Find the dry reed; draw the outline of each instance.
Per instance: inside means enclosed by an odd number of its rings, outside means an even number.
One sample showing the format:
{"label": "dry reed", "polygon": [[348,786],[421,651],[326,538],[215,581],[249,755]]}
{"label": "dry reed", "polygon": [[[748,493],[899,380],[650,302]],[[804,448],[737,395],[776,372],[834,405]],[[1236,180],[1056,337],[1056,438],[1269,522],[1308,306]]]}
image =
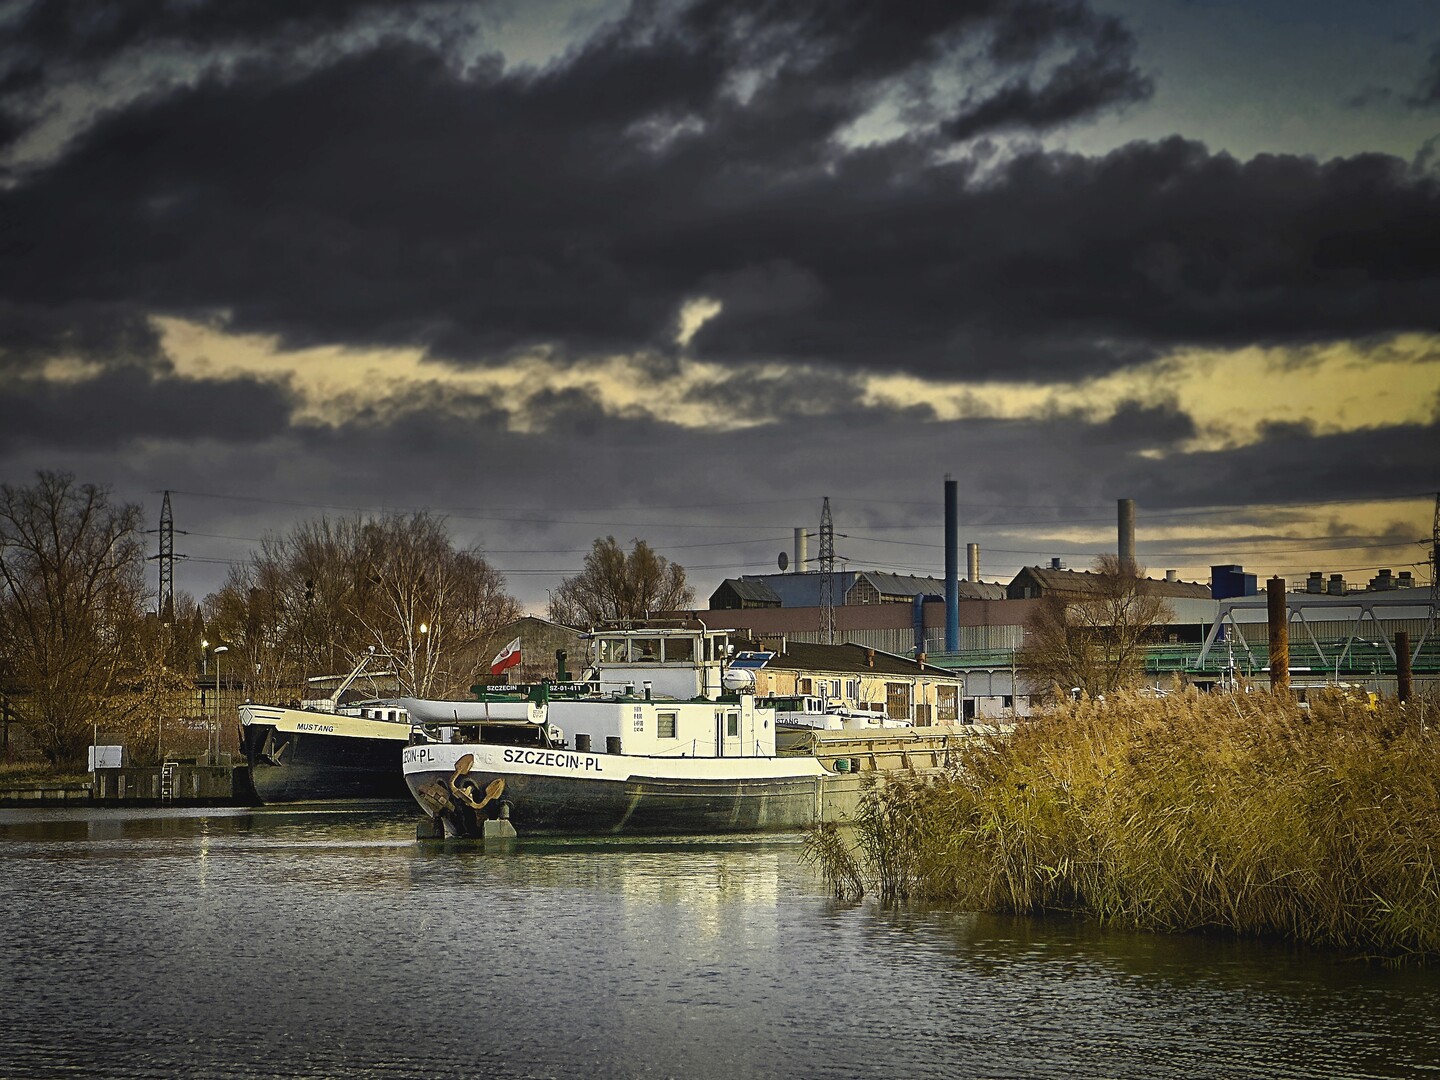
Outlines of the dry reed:
{"label": "dry reed", "polygon": [[[940,780],[902,779],[873,787],[864,798],[845,880],[850,894],[872,881],[884,902],[940,901],[993,912],[1084,911],[1110,923],[1164,931],[1223,929],[1246,935],[1274,936],[1384,956],[1440,957],[1440,761],[1438,736],[1390,698],[1371,711],[1364,699],[1332,692],[1303,709],[1267,694],[1199,694],[1189,691],[1158,699],[1121,694],[1103,702],[1069,702],[1023,726],[1011,739],[976,749]],[[809,850],[823,869],[828,860],[813,837]]]}

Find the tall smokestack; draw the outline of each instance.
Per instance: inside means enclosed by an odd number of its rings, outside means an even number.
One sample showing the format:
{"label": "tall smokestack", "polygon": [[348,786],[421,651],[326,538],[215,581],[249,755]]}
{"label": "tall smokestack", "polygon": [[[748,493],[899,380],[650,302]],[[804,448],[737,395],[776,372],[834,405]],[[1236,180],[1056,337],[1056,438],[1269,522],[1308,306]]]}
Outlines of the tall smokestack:
{"label": "tall smokestack", "polygon": [[958,574],[958,483],[947,475],[945,479],[945,560],[946,617],[945,648],[948,653],[957,652],[959,647]]}
{"label": "tall smokestack", "polygon": [[1135,568],[1135,504],[1133,499],[1119,499],[1118,504],[1118,553],[1121,571],[1133,572]]}
{"label": "tall smokestack", "polygon": [[978,583],[980,572],[980,546],[976,543],[967,543],[967,561],[968,567],[967,580]]}
{"label": "tall smokestack", "polygon": [[807,535],[804,527],[795,527],[794,532],[794,547],[792,569],[794,573],[805,573],[807,557]]}

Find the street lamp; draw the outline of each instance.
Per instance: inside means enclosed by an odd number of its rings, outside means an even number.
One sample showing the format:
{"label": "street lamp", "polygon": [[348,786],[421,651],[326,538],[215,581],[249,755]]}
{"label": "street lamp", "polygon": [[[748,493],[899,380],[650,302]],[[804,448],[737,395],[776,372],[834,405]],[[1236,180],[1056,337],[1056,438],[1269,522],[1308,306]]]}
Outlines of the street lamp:
{"label": "street lamp", "polygon": [[220,713],[221,679],[222,664],[221,659],[221,654],[229,651],[227,646],[217,645],[214,650],[217,662],[217,673],[215,685],[215,718],[213,730],[214,740],[214,749],[211,759],[211,764],[216,763],[218,756]]}

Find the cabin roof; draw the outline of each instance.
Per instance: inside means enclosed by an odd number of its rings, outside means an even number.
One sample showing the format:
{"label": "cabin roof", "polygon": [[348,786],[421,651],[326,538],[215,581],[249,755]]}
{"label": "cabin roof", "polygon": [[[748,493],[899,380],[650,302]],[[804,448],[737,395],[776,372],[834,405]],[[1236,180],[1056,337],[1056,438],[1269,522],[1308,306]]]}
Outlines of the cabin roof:
{"label": "cabin roof", "polygon": [[[770,669],[783,668],[807,672],[824,673],[916,676],[922,674],[944,678],[955,678],[951,672],[928,665],[923,667],[914,660],[853,643],[827,644],[787,641],[784,648],[765,666]],[[763,642],[744,643],[744,648],[759,650],[768,649]]]}

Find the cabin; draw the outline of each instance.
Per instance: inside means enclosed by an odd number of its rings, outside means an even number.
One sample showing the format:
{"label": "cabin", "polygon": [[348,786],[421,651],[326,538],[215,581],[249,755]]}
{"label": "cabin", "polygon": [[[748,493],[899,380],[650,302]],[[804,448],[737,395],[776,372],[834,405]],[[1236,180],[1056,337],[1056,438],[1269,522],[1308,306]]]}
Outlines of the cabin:
{"label": "cabin", "polygon": [[962,722],[961,704],[964,682],[954,673],[919,661],[855,644],[824,644],[784,641],[769,646],[762,640],[739,640],[737,655],[764,659],[736,661],[754,664],[754,689],[758,700],[816,695],[829,706],[851,711],[871,713],[886,719],[924,726]]}

